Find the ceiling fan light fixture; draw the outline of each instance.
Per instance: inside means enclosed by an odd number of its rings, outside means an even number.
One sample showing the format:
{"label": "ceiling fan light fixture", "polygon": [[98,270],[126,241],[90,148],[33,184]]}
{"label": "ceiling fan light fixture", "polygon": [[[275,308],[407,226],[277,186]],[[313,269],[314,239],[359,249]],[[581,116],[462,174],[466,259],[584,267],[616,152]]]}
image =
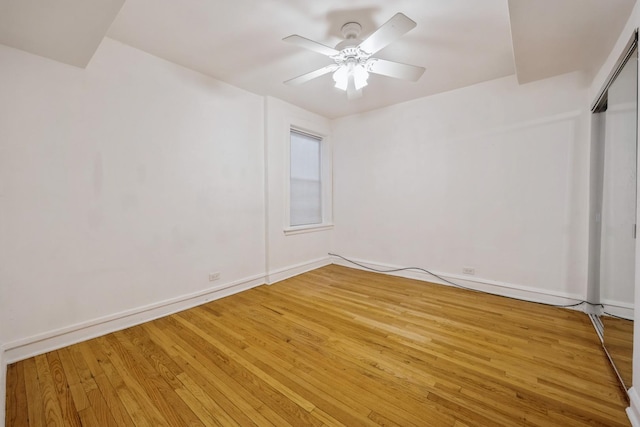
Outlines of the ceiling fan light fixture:
{"label": "ceiling fan light fixture", "polygon": [[381,75],[404,80],[417,81],[426,69],[422,67],[371,57],[376,53],[418,25],[402,13],[398,13],[390,19],[372,33],[364,40],[359,39],[361,28],[360,24],[353,22],[346,23],[342,28],[342,33],[345,38],[333,48],[305,38],[295,34],[284,38],[283,40],[329,57],[335,63],[288,80],[283,83],[290,85],[298,85],[332,72],[335,87],[347,92],[348,100],[356,99],[362,95],[362,88],[368,85],[368,80],[370,73]]}
{"label": "ceiling fan light fixture", "polygon": [[369,74],[363,64],[356,64],[349,62],[350,63],[341,65],[333,74],[333,78],[335,83],[335,87],[345,91],[347,91],[349,86],[353,85],[357,91],[368,85],[367,81],[369,77]]}
{"label": "ceiling fan light fixture", "polygon": [[356,90],[359,90],[368,85],[368,81],[369,75],[363,64],[360,64],[354,67],[353,72],[354,82]]}
{"label": "ceiling fan light fixture", "polygon": [[334,72],[333,77],[335,83],[335,87],[342,90],[346,91],[348,86],[349,78],[349,71],[347,67],[341,66]]}

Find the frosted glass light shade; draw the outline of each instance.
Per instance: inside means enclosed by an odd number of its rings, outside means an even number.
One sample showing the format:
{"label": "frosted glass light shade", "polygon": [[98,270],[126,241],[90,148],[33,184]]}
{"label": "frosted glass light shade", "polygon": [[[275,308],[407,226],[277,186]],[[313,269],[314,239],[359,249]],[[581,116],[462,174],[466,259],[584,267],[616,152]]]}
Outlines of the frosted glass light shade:
{"label": "frosted glass light shade", "polygon": [[357,91],[366,86],[369,75],[364,65],[359,65],[349,64],[349,66],[342,66],[335,71],[333,75],[333,78],[335,82],[335,87],[345,91],[348,89],[349,85],[353,85]]}
{"label": "frosted glass light shade", "polygon": [[347,67],[341,67],[333,73],[333,78],[335,82],[335,87],[346,91],[348,86],[349,78],[349,73]]}
{"label": "frosted glass light shade", "polygon": [[359,65],[354,68],[353,73],[355,88],[357,91],[368,85],[367,81],[369,74],[363,65]]}

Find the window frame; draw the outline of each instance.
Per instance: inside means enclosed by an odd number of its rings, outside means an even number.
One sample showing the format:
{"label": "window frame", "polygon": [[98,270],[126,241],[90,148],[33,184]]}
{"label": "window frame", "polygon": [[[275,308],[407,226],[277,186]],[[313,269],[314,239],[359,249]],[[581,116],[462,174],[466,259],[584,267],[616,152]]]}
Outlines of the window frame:
{"label": "window frame", "polygon": [[[286,167],[285,180],[285,202],[283,231],[285,235],[291,235],[328,230],[333,228],[332,190],[333,188],[332,177],[332,149],[329,129],[314,123],[305,120],[295,119],[287,122],[285,132],[286,136],[285,163]],[[320,160],[321,216],[322,220],[320,223],[291,226],[291,190],[290,186],[291,178],[291,133],[292,131],[310,135],[310,136],[320,138]]]}

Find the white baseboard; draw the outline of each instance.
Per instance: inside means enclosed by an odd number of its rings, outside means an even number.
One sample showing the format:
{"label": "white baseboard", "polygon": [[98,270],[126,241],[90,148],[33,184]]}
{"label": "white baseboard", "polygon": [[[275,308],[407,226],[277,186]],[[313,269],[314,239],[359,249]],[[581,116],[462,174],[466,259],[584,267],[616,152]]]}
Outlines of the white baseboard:
{"label": "white baseboard", "polygon": [[270,285],[289,278],[302,274],[306,272],[332,264],[332,259],[328,256],[306,262],[271,271],[268,272],[266,278],[266,283]]}
{"label": "white baseboard", "polygon": [[265,280],[264,274],[224,284],[195,293],[185,295],[88,321],[29,337],[5,344],[3,361],[4,365],[54,350],[146,322],[181,311],[264,284]]}
{"label": "white baseboard", "polygon": [[633,304],[631,304],[624,302],[603,299],[601,302],[604,306],[604,311],[615,316],[621,317],[626,319],[633,320],[634,318],[634,309]]}
{"label": "white baseboard", "polygon": [[633,387],[628,390],[628,394],[630,399],[630,406],[626,410],[627,415],[633,427],[640,427],[640,397],[636,391],[635,387]]}
{"label": "white baseboard", "polygon": [[[556,305],[571,305],[584,299],[579,295],[557,292],[503,282],[471,276],[464,276],[432,271],[437,275],[465,287],[472,289],[497,295],[522,299],[528,301]],[[418,270],[402,270],[404,271],[388,272],[382,273],[395,276],[413,279],[451,286],[452,285],[425,272]],[[376,270],[391,270],[403,267],[356,259],[352,259],[353,261]],[[332,257],[333,263],[339,265],[351,268],[361,269],[366,271],[367,269],[361,266],[356,265],[338,257]],[[576,308],[582,310],[581,306]]]}

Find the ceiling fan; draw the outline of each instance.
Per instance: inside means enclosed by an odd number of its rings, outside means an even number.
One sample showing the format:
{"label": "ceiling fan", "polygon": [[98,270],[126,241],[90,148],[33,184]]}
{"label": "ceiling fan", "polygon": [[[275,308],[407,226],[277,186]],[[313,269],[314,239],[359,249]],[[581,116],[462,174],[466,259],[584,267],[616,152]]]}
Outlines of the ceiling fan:
{"label": "ceiling fan", "polygon": [[290,85],[298,85],[332,72],[336,87],[347,92],[348,99],[355,99],[362,96],[362,88],[366,86],[369,75],[371,73],[412,81],[417,81],[423,74],[426,68],[371,57],[376,53],[414,28],[417,24],[402,13],[398,13],[390,19],[364,40],[358,39],[362,26],[356,22],[349,22],[342,26],[341,31],[345,39],[333,48],[311,40],[298,35],[292,35],[284,38],[285,41],[327,56],[333,60],[333,64],[288,80],[283,83]]}

